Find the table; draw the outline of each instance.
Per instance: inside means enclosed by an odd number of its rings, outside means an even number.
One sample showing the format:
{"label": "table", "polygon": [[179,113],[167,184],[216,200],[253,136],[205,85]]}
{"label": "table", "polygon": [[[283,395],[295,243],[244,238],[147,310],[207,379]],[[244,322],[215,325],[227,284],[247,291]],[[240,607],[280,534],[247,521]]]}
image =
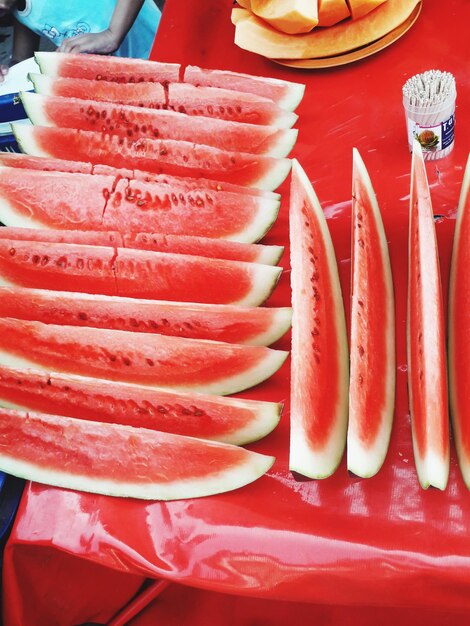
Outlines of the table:
{"label": "table", "polygon": [[[145,577],[163,578],[199,589],[273,601],[286,600],[316,605],[390,607],[390,624],[404,615],[426,615],[428,624],[446,608],[464,612],[470,609],[470,494],[463,485],[452,449],[451,473],[447,492],[421,491],[415,475],[407,401],[405,332],[407,257],[406,253],[410,163],[400,89],[409,76],[431,68],[451,71],[457,80],[456,147],[448,159],[427,163],[438,236],[444,292],[447,286],[451,245],[459,191],[470,144],[469,114],[470,92],[468,25],[470,21],[470,2],[460,0],[426,0],[419,20],[403,38],[383,52],[348,67],[311,72],[291,70],[234,47],[230,18],[231,0],[206,0],[202,3],[168,0],[152,54],[154,59],[275,76],[307,83],[306,96],[298,109],[300,136],[292,156],[299,159],[313,183],[326,214],[336,250],[345,301],[349,294],[351,153],[354,145],[361,152],[376,190],[390,247],[396,297],[397,341],[397,381],[396,414],[389,453],[381,473],[366,481],[348,475],[344,459],[335,476],[324,481],[296,481],[288,471],[289,393],[289,364],[285,365],[271,380],[243,396],[286,402],[283,417],[275,432],[251,448],[278,457],[273,469],[256,483],[237,491],[204,499],[159,503],[123,501],[29,484],[5,556],[5,626],[67,626],[91,619],[106,620],[133,595]],[[284,198],[279,219],[265,242],[287,244],[287,183],[281,188]],[[286,269],[269,304],[278,305],[290,303],[288,249],[280,263]],[[278,343],[281,348],[289,347],[288,336]],[[356,609],[363,617],[371,609]]]}

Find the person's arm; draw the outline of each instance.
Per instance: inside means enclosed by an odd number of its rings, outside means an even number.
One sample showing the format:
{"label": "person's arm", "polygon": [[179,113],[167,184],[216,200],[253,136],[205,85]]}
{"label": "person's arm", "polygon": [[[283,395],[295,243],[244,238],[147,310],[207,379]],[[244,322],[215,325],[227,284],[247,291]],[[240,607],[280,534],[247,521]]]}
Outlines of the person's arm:
{"label": "person's arm", "polygon": [[39,47],[40,37],[25,26],[16,20],[14,20],[12,54],[8,65],[0,65],[0,83],[4,80],[8,73],[9,67],[10,67],[28,58],[30,58]]}
{"label": "person's arm", "polygon": [[64,40],[58,49],[59,52],[78,53],[86,52],[91,53],[110,54],[116,51],[119,47],[132,26],[145,0],[117,0],[115,8],[108,28],[98,33],[92,33],[81,35]]}

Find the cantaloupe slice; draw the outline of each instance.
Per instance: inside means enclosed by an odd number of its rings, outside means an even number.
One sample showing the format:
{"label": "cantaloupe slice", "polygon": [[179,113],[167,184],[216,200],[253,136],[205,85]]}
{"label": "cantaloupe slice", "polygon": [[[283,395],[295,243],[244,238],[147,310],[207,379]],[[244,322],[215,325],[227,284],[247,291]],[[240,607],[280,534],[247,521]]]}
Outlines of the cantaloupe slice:
{"label": "cantaloupe slice", "polygon": [[370,13],[359,20],[351,21],[344,21],[329,28],[315,30],[302,36],[288,35],[277,31],[262,20],[243,9],[237,9],[236,17],[232,16],[232,21],[236,21],[235,42],[239,47],[266,57],[276,59],[299,59],[320,58],[337,55],[365,45],[380,38],[403,23],[411,14],[420,0],[394,0],[383,4]]}
{"label": "cantaloupe slice", "polygon": [[256,15],[264,20],[277,30],[289,34],[293,34],[306,33],[312,30],[318,23],[318,5],[317,0],[251,0],[251,11]]}
{"label": "cantaloupe slice", "polygon": [[385,2],[387,0],[347,0],[352,18],[353,20],[359,19],[367,14],[377,7]]}
{"label": "cantaloupe slice", "polygon": [[349,17],[350,13],[346,0],[319,0],[318,7],[318,26],[325,27],[329,27]]}

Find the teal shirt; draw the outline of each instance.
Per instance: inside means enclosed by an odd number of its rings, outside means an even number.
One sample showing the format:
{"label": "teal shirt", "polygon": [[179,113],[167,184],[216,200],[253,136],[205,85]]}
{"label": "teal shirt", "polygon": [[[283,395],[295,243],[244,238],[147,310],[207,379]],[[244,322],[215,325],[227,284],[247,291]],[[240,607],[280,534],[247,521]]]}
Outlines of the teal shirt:
{"label": "teal shirt", "polygon": [[[58,47],[64,39],[82,34],[99,32],[108,28],[117,0],[67,0],[60,2],[53,0],[26,0],[25,9],[21,11],[15,10],[14,14],[16,19],[32,31],[51,40]],[[142,8],[120,47],[114,54],[120,56],[148,59],[161,16],[160,11],[153,0],[145,0]]]}

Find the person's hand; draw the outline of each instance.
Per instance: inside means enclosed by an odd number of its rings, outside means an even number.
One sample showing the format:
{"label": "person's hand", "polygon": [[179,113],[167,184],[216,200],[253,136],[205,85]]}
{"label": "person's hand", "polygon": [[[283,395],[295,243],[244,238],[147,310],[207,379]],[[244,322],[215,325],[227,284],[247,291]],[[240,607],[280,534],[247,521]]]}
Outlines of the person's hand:
{"label": "person's hand", "polygon": [[9,70],[9,66],[7,65],[0,65],[0,83],[4,82]]}
{"label": "person's hand", "polygon": [[112,32],[108,29],[97,33],[92,33],[80,35],[66,39],[62,43],[57,49],[58,52],[73,53],[85,53],[108,54],[115,52],[119,48],[120,43]]}

